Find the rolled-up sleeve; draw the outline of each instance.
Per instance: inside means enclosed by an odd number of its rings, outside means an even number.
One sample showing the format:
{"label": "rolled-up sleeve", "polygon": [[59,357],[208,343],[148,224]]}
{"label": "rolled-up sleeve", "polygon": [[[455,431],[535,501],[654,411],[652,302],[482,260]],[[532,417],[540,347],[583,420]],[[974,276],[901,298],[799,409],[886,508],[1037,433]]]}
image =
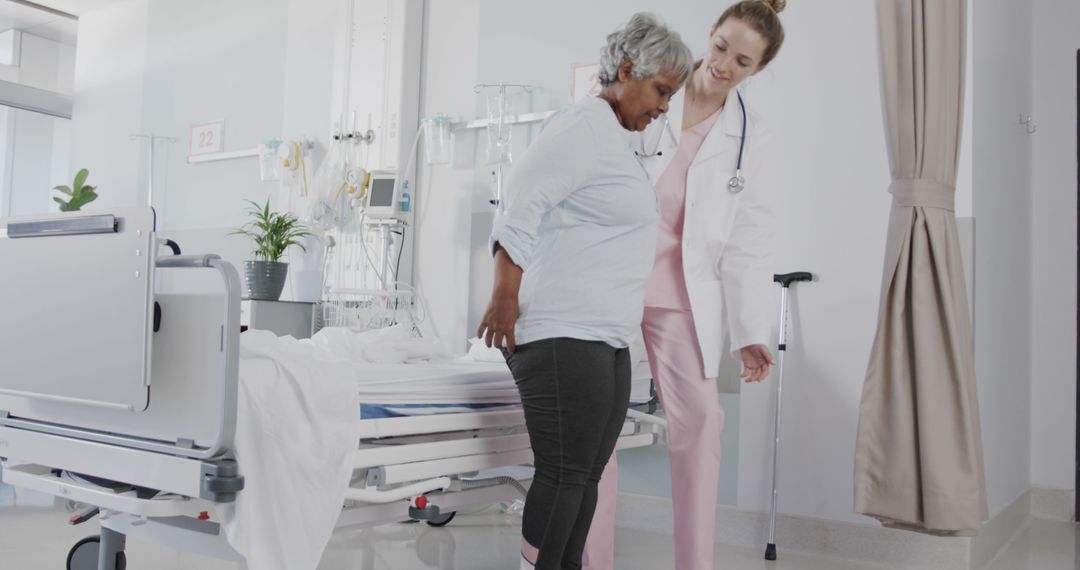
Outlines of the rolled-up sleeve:
{"label": "rolled-up sleeve", "polygon": [[539,231],[543,218],[570,194],[586,185],[595,169],[597,138],[593,129],[586,120],[569,121],[555,117],[513,167],[507,179],[504,195],[505,207],[496,213],[489,247],[494,255],[496,242],[506,251],[514,263],[526,270],[533,260],[539,239]]}

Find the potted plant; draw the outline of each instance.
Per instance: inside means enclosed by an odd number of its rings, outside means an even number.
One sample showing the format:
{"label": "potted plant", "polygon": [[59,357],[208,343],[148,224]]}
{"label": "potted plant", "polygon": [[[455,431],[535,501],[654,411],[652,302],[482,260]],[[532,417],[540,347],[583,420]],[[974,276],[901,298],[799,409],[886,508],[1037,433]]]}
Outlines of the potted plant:
{"label": "potted plant", "polygon": [[249,200],[251,206],[247,211],[252,220],[232,233],[249,237],[254,241],[255,248],[253,252],[255,260],[244,261],[244,265],[247,288],[245,298],[263,300],[278,300],[284,286],[289,264],[279,261],[289,246],[296,245],[304,249],[299,240],[311,234],[293,213],[281,213],[272,211],[268,199],[263,206]]}
{"label": "potted plant", "polygon": [[79,211],[81,207],[95,200],[98,196],[95,191],[97,187],[86,185],[85,182],[89,173],[87,169],[83,168],[77,173],[71,187],[65,185],[55,186],[53,189],[69,196],[69,200],[65,200],[60,197],[53,197],[54,201],[60,204],[60,212],[70,212]]}

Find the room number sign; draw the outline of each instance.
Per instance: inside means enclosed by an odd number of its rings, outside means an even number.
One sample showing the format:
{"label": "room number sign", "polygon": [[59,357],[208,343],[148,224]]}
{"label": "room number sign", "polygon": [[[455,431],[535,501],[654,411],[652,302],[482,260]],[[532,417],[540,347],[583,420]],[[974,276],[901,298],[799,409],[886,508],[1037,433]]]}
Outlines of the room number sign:
{"label": "room number sign", "polygon": [[189,155],[193,156],[206,154],[223,152],[224,148],[224,119],[193,125],[191,129],[191,135]]}

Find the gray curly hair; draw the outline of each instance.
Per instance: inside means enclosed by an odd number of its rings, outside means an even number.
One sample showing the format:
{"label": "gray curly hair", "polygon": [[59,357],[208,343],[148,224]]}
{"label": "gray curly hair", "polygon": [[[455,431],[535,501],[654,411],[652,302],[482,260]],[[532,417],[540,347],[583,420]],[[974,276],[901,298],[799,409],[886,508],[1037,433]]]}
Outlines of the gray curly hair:
{"label": "gray curly hair", "polygon": [[601,55],[599,79],[602,86],[607,86],[617,81],[619,67],[628,59],[632,64],[632,76],[640,79],[661,73],[679,76],[681,84],[689,77],[694,63],[692,53],[682,40],[679,34],[666,26],[655,16],[649,13],[642,12],[633,15],[629,22],[622,28],[608,35]]}

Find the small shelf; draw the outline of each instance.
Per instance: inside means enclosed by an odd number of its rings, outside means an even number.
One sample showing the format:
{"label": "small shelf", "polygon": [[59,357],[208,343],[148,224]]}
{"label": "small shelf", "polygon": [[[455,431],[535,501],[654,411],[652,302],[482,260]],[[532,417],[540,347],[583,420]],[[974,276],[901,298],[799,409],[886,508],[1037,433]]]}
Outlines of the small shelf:
{"label": "small shelf", "polygon": [[260,151],[256,148],[251,149],[227,152],[211,153],[189,156],[187,162],[190,164],[210,162],[251,157],[257,157]]}

